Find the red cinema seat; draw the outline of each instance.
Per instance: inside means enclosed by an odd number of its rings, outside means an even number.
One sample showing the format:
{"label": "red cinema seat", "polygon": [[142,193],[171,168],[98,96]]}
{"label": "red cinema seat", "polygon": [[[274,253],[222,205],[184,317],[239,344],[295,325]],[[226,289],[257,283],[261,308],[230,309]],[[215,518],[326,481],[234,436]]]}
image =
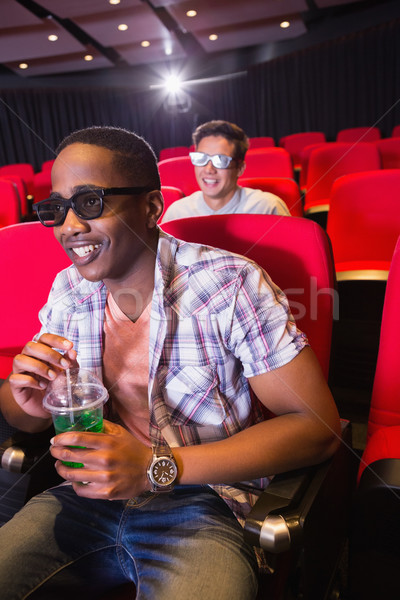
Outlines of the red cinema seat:
{"label": "red cinema seat", "polygon": [[42,171],[35,174],[33,182],[34,188],[34,201],[38,202],[45,199],[49,197],[52,188],[51,177],[51,169],[46,169]]}
{"label": "red cinema seat", "polygon": [[163,196],[164,202],[164,209],[160,219],[160,223],[163,215],[169,206],[174,202],[184,197],[183,191],[176,187],[170,186],[161,186],[161,191]]}
{"label": "red cinema seat", "polygon": [[71,263],[65,252],[55,238],[52,230],[43,226],[38,222],[28,222],[14,225],[0,229],[0,276],[3,283],[3,292],[0,296],[0,379],[6,378],[11,371],[12,362],[13,358],[41,327],[38,318],[39,309],[45,304],[55,275]]}
{"label": "red cinema seat", "polygon": [[28,215],[29,211],[29,208],[27,196],[27,190],[24,180],[18,175],[14,175],[10,174],[8,175],[1,176],[1,179],[5,179],[10,181],[13,183],[17,193],[19,204],[20,210],[20,214],[22,217]]}
{"label": "red cinema seat", "polygon": [[26,186],[28,195],[33,195],[33,184],[34,170],[32,165],[28,163],[15,163],[6,165],[0,167],[0,177],[3,177],[5,175],[16,175],[20,176],[23,180]]}
{"label": "red cinema seat", "polygon": [[325,213],[329,210],[331,189],[334,182],[338,177],[351,173],[381,169],[380,156],[375,144],[365,143],[336,143],[327,144],[313,150],[310,155],[307,173],[306,193],[304,209],[306,215],[320,212]]}
{"label": "red cinema seat", "polygon": [[[322,228],[310,220],[297,218],[283,218],[277,215],[239,214],[226,214],[179,219],[160,225],[164,231],[184,240],[216,246],[244,255],[256,262],[268,272],[273,280],[287,293],[289,299],[293,304],[293,314],[300,329],[305,331],[326,375],[328,375],[330,351],[331,330],[333,315],[333,292],[335,285],[331,262],[332,258],[328,238]],[[316,278],[314,284],[308,276],[305,286],[305,271],[313,274]],[[320,285],[325,291],[320,294],[316,292]],[[329,314],[329,318],[324,317]]]}
{"label": "red cinema seat", "polygon": [[400,137],[393,137],[379,140],[375,143],[380,155],[381,159],[381,164],[383,169],[396,169],[400,168]]}
{"label": "red cinema seat", "polygon": [[50,172],[54,163],[55,159],[51,159],[44,161],[42,164],[41,170],[43,171],[50,170]]}
{"label": "red cinema seat", "polygon": [[301,190],[305,192],[307,183],[307,177],[309,158],[313,150],[329,143],[330,142],[319,142],[321,143],[316,143],[305,146],[300,152],[299,181],[299,185]]}
{"label": "red cinema seat", "polygon": [[[0,229],[20,222],[20,201],[16,185],[11,180],[0,178]],[[3,253],[8,253],[12,250],[4,248]],[[1,254],[1,260],[4,260],[4,254]]]}
{"label": "red cinema seat", "polygon": [[347,128],[340,130],[337,134],[336,141],[339,142],[353,143],[366,142],[372,142],[377,140],[381,138],[381,134],[380,130],[376,127],[357,127],[353,128]]}
{"label": "red cinema seat", "polygon": [[192,163],[189,156],[181,156],[159,161],[158,166],[162,186],[172,186],[182,190],[185,197],[199,190]]}
{"label": "red cinema seat", "polygon": [[358,477],[358,488],[355,496],[352,517],[350,541],[349,597],[353,600],[375,600],[380,597],[391,598],[398,598],[398,576],[400,560],[400,551],[398,541],[400,534],[399,494],[400,490],[400,338],[397,327],[399,311],[400,291],[400,237],[392,258],[387,284],[382,317],[378,355],[374,380],[368,423],[367,443],[360,462]]}
{"label": "red cinema seat", "polygon": [[378,171],[350,174],[339,178],[334,182],[330,198],[330,209],[327,222],[327,231],[332,243],[337,281],[362,280],[387,280],[392,255],[400,232],[400,170],[378,170]]}
{"label": "red cinema seat", "polygon": [[295,170],[301,169],[301,151],[308,145],[326,142],[326,137],[324,133],[319,131],[310,131],[308,132],[303,132],[287,135],[280,139],[279,145],[288,151],[292,158],[293,166]]}
{"label": "red cinema seat", "polygon": [[249,144],[249,149],[263,148],[270,147],[275,147],[275,141],[273,137],[265,136],[261,136],[257,137],[250,137],[249,140],[250,146]]}
{"label": "red cinema seat", "polygon": [[246,166],[244,174],[245,177],[284,177],[293,178],[293,169],[290,154],[282,148],[275,147],[271,148],[263,148],[249,149],[246,154],[245,160]]}
{"label": "red cinema seat", "polygon": [[395,127],[394,125],[391,135],[391,137],[400,137],[400,125],[396,125]]}
{"label": "red cinema seat", "polygon": [[242,177],[238,179],[238,184],[243,187],[247,187],[273,193],[285,202],[292,216],[303,217],[302,199],[300,190],[298,185],[293,179],[281,177],[256,177],[252,178]]}
{"label": "red cinema seat", "polygon": [[159,161],[160,161],[171,158],[182,156],[187,156],[189,153],[189,147],[185,146],[178,146],[174,147],[169,147],[161,149],[159,155]]}

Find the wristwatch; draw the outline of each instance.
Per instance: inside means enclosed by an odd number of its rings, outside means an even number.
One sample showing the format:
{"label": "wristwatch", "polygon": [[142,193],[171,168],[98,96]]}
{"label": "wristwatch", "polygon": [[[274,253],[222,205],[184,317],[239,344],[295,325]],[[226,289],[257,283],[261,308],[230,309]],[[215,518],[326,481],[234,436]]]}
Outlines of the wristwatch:
{"label": "wristwatch", "polygon": [[152,492],[169,492],[173,489],[175,481],[177,477],[177,466],[171,450],[168,446],[153,446],[153,456],[147,470],[147,476],[150,483]]}

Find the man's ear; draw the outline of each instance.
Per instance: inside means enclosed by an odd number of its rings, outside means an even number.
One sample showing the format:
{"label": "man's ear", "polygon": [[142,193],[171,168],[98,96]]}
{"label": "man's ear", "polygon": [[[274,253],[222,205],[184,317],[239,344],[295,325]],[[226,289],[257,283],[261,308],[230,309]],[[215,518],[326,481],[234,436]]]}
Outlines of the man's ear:
{"label": "man's ear", "polygon": [[164,207],[164,202],[162,194],[160,190],[154,190],[147,193],[146,198],[147,224],[150,228],[154,228],[163,211]]}
{"label": "man's ear", "polygon": [[244,161],[240,163],[238,170],[238,177],[241,177],[245,171],[246,165],[245,161]]}

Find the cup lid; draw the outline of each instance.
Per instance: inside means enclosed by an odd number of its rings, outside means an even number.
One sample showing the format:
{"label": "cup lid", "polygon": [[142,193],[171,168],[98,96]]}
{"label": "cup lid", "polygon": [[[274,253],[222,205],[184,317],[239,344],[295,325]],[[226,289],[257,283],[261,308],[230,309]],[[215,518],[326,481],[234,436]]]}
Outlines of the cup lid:
{"label": "cup lid", "polygon": [[43,401],[43,407],[53,413],[76,412],[82,410],[89,410],[104,404],[108,398],[108,392],[98,377],[92,373],[83,369],[76,368],[69,371],[62,372],[52,381],[48,385]]}

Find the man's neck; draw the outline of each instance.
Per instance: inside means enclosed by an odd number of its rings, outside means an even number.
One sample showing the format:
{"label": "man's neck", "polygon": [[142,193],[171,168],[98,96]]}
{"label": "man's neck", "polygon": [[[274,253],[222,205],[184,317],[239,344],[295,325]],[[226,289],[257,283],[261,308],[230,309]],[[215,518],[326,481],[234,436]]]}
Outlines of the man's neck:
{"label": "man's neck", "polygon": [[156,256],[156,247],[153,251],[149,248],[144,251],[140,261],[140,265],[133,269],[131,273],[122,280],[109,280],[104,282],[108,290],[111,294],[115,302],[123,313],[132,321],[136,321],[152,299],[154,288],[154,276]]}
{"label": "man's neck", "polygon": [[238,185],[233,192],[228,195],[223,197],[224,198],[214,198],[207,196],[203,193],[203,197],[205,202],[213,211],[217,211],[224,207],[225,206],[230,202],[237,191],[238,189]]}

